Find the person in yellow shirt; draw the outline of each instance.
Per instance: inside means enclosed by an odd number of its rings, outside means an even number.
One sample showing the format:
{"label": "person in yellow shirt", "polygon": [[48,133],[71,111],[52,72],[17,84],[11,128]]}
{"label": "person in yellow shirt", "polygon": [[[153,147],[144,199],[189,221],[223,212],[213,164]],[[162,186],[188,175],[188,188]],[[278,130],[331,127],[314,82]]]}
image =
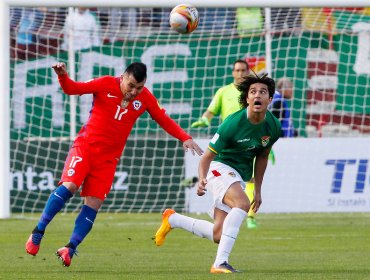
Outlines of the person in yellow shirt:
{"label": "person in yellow shirt", "polygon": [[[250,69],[248,64],[245,60],[239,59],[234,62],[233,65],[232,75],[234,79],[232,83],[229,84],[218,89],[210,104],[207,109],[203,114],[202,117],[195,122],[191,126],[192,128],[207,127],[211,124],[210,123],[214,116],[220,115],[221,121],[223,121],[231,114],[241,109],[239,101],[240,93],[236,87],[245,79],[243,78],[249,75]],[[253,210],[251,206],[248,213],[247,224],[247,228],[256,228],[255,212]],[[245,191],[251,203],[254,198],[254,182],[252,177],[251,181],[247,182]]]}

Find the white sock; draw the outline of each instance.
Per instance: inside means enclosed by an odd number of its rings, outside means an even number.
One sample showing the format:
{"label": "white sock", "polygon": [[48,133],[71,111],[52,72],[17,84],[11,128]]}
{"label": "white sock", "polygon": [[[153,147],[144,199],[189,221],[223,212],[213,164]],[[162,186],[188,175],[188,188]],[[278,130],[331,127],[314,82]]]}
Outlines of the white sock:
{"label": "white sock", "polygon": [[240,226],[242,225],[243,221],[247,214],[245,211],[239,208],[232,208],[226,217],[223,224],[223,230],[218,248],[215,262],[213,266],[217,267],[224,262],[228,262],[228,258],[234,245],[236,239],[239,232]]}
{"label": "white sock", "polygon": [[169,218],[169,222],[172,228],[181,228],[196,235],[200,237],[209,239],[209,240],[213,241],[213,227],[214,225],[210,222],[209,221],[196,219],[176,213],[173,213]]}

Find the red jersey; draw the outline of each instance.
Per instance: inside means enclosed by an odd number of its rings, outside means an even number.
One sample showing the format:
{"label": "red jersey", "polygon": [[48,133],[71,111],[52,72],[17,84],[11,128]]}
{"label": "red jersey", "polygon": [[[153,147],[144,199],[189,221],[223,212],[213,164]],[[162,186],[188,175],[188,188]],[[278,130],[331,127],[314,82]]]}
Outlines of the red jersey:
{"label": "red jersey", "polygon": [[62,75],[58,77],[60,85],[65,93],[69,95],[81,95],[89,93],[93,93],[93,101],[92,106],[88,120],[78,133],[75,143],[81,141],[86,141],[100,146],[102,152],[108,156],[120,157],[133,126],[138,117],[147,111],[156,122],[169,134],[183,142],[192,138],[179,125],[166,114],[164,109],[160,107],[158,101],[152,93],[144,86],[142,92],[131,101],[128,104],[125,108],[121,107],[121,103],[123,95],[120,89],[120,77],[105,76],[84,82],[77,82],[72,80],[66,75]]}

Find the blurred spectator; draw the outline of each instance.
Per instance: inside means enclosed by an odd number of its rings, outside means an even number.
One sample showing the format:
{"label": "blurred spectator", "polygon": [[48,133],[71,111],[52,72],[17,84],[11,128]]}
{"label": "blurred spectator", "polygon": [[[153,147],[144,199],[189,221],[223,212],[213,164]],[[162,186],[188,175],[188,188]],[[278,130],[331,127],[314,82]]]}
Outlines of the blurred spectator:
{"label": "blurred spectator", "polygon": [[301,24],[301,13],[299,8],[271,8],[271,26],[272,30],[284,32],[283,31],[291,30],[296,28],[300,28]]}
{"label": "blurred spectator", "polygon": [[282,137],[297,137],[297,132],[294,128],[293,123],[289,101],[293,98],[293,83],[289,78],[283,77],[277,81],[276,86],[276,90],[273,96],[269,109],[274,116],[280,120],[282,131]]}
{"label": "blurred spectator", "polygon": [[62,49],[67,50],[70,42],[72,42],[73,48],[75,51],[89,48],[100,45],[101,41],[99,36],[100,28],[99,24],[95,16],[91,13],[89,9],[79,7],[81,8],[74,9],[72,13],[68,14],[65,22],[64,31],[64,40],[62,45]]}
{"label": "blurred spectator", "polygon": [[116,41],[116,40],[119,35],[123,21],[123,8],[119,8],[99,7],[96,12],[98,18],[101,26],[101,34],[103,43],[107,43]]}
{"label": "blurred spectator", "polygon": [[22,16],[22,8],[16,7],[10,7],[10,17],[9,15],[10,22],[10,26],[11,30],[17,29]]}
{"label": "blurred spectator", "polygon": [[55,54],[59,52],[61,43],[63,42],[63,30],[65,22],[66,16],[68,13],[68,8],[59,8],[53,7],[55,8],[48,7],[45,15],[45,19],[39,29],[37,41],[38,48],[37,50],[39,55],[46,55]]}
{"label": "blurred spectator", "polygon": [[156,20],[160,22],[159,27],[160,31],[168,31],[170,27],[169,22],[169,17],[171,10],[170,8],[162,8],[161,7],[160,12],[158,8],[159,14],[156,15],[157,19]]}
{"label": "blurred spectator", "polygon": [[137,14],[139,9],[133,8],[116,8],[98,8],[97,13],[98,13],[100,22],[104,31],[102,34],[103,41],[106,43],[118,41],[123,40],[129,37],[135,37],[135,33],[137,28]]}
{"label": "blurred spectator", "polygon": [[263,28],[263,16],[261,12],[261,8],[237,8],[236,13],[236,22],[238,35],[242,37],[251,35],[251,33],[257,32],[261,32]]}
{"label": "blurred spectator", "polygon": [[233,32],[234,23],[235,19],[235,9],[229,8],[198,8],[199,16],[199,22],[198,29],[202,31],[217,33],[228,33]]}
{"label": "blurred spectator", "polygon": [[140,36],[140,32],[144,32],[145,35],[148,31],[156,32],[160,32],[169,28],[168,18],[170,11],[169,9],[159,8],[101,8],[97,8],[97,13],[101,26],[102,31],[101,34],[104,43],[114,42],[118,40],[123,40],[130,37]]}
{"label": "blurred spectator", "polygon": [[363,7],[362,14],[366,15],[370,15],[370,7],[365,7],[364,9]]}
{"label": "blurred spectator", "polygon": [[152,26],[156,28],[159,28],[161,26],[162,18],[162,9],[160,8],[153,8],[152,19]]}
{"label": "blurred spectator", "polygon": [[137,9],[137,23],[138,27],[151,28],[155,28],[152,30],[159,30],[157,29],[161,26],[162,16],[162,9],[160,8],[139,8],[141,9]]}
{"label": "blurred spectator", "polygon": [[15,9],[11,19],[11,27],[15,27],[15,48],[14,57],[19,60],[23,60],[35,57],[37,53],[36,49],[37,45],[37,33],[40,26],[43,21],[45,13],[45,8],[18,8],[20,9]]}
{"label": "blurred spectator", "polygon": [[327,32],[332,32],[333,28],[335,25],[335,19],[336,18],[332,17],[331,10],[330,8],[302,8],[302,26],[304,29],[320,31]]}

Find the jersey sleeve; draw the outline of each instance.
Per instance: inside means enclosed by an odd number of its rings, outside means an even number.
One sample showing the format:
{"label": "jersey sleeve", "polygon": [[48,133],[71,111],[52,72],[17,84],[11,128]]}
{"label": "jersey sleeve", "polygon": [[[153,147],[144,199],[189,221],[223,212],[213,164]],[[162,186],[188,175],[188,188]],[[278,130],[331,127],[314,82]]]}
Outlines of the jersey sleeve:
{"label": "jersey sleeve", "polygon": [[213,114],[215,115],[219,115],[221,111],[222,105],[222,96],[223,88],[220,88],[216,93],[207,109],[209,111]]}
{"label": "jersey sleeve", "polygon": [[101,77],[96,79],[92,79],[85,82],[77,82],[73,80],[67,75],[62,75],[57,77],[61,86],[64,92],[68,95],[81,95],[89,93],[95,93],[101,91],[105,87],[108,76]]}
{"label": "jersey sleeve", "polygon": [[151,116],[167,133],[176,138],[182,142],[184,142],[189,139],[193,138],[188,134],[171,118],[166,114],[165,109],[160,106],[158,101],[148,90],[147,97],[147,110],[148,112]]}

